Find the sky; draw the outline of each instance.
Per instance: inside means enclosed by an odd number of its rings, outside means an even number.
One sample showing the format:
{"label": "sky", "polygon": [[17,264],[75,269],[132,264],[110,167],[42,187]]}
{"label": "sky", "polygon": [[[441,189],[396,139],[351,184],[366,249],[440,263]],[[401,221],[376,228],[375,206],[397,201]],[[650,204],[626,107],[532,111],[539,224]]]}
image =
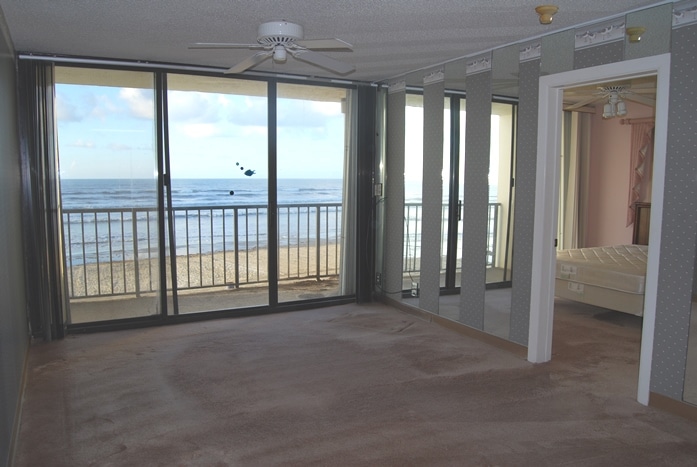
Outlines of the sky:
{"label": "sky", "polygon": [[[156,173],[154,110],[154,93],[152,89],[86,85],[56,84],[56,107],[60,169],[61,177],[66,179],[119,178],[153,178]],[[245,178],[245,172],[256,178],[267,178],[267,105],[265,97],[185,91],[168,91],[171,178]],[[343,170],[345,117],[338,102],[326,102],[292,99],[279,99],[277,111],[278,123],[278,178],[343,178]],[[423,166],[423,108],[408,106],[406,110],[405,182],[420,185]],[[496,184],[498,175],[498,150],[493,143],[489,184]],[[492,114],[492,131],[498,133],[498,117]],[[447,164],[444,164],[443,178],[447,180]]]}
{"label": "sky", "polygon": [[[56,84],[56,110],[61,178],[152,178],[156,173],[154,106],[153,90],[118,87]],[[244,171],[253,170],[252,177],[267,178],[267,157],[266,98],[200,92],[168,91],[171,178],[228,178],[245,177]],[[278,178],[343,178],[344,118],[340,103],[279,98],[278,109]]]}

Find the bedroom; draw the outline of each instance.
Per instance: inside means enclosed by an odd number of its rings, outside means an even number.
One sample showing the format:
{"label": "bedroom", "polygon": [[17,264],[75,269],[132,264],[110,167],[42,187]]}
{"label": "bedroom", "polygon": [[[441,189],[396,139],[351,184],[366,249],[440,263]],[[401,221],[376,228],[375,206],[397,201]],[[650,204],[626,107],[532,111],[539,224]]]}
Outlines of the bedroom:
{"label": "bedroom", "polygon": [[655,77],[645,77],[568,89],[564,91],[565,108],[562,140],[557,255],[556,296],[637,315],[643,313],[643,294],[647,252],[651,194],[654,112],[656,89]]}
{"label": "bedroom", "polygon": [[[564,92],[567,108],[578,113],[573,117],[567,112],[565,121],[582,128],[579,135],[563,139],[570,142],[564,145],[563,156],[569,156],[570,146],[576,145],[588,162],[584,165],[579,163],[579,177],[569,183],[569,177],[560,176],[560,195],[559,250],[570,248],[620,246],[642,248],[639,253],[644,261],[637,276],[628,275],[620,287],[635,293],[611,291],[609,295],[594,295],[583,288],[593,283],[593,278],[581,285],[570,277],[569,269],[574,267],[573,263],[558,263],[563,259],[568,260],[567,251],[558,254],[555,312],[576,312],[585,319],[592,318],[628,328],[628,340],[617,345],[632,347],[638,361],[642,317],[646,252],[649,242],[648,232],[651,206],[652,151],[644,152],[646,157],[641,167],[636,167],[637,152],[633,148],[633,131],[638,139],[642,132],[652,131],[655,107],[637,102],[655,98],[655,78],[642,78],[626,85],[636,88],[637,93],[625,100],[626,115],[603,118],[604,104],[609,102],[598,88],[619,84],[611,83],[595,86],[569,89]],[[697,404],[697,373],[694,369],[697,355],[697,285],[693,284],[693,299],[690,337],[683,400]],[[642,171],[642,176],[638,182],[633,198],[629,188],[632,176],[638,170]],[[636,379],[637,362],[632,362],[627,369],[632,374],[626,378],[633,383]],[[632,255],[631,250],[611,248],[615,252]],[[586,110],[588,99],[595,98],[592,108]],[[593,336],[580,336],[581,340],[591,341]],[[650,138],[646,133],[642,142],[647,143]],[[607,281],[613,278],[600,276]],[[584,301],[598,307],[585,305]],[[563,135],[570,136],[571,132],[567,131]]]}

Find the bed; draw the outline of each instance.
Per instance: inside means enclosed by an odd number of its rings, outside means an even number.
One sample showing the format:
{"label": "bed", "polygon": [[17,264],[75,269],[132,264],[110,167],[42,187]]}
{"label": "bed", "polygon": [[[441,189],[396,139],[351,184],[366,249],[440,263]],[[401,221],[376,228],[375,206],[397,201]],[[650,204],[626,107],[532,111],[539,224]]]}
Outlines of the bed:
{"label": "bed", "polygon": [[648,247],[644,245],[617,245],[576,249],[561,250],[557,251],[555,290],[555,296],[640,316],[643,312],[644,290]]}

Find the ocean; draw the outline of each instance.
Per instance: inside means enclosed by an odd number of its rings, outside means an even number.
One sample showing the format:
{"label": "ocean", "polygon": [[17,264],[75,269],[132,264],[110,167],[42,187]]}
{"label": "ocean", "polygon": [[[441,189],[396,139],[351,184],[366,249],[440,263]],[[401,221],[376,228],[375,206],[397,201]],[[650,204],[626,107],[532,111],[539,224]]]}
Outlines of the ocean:
{"label": "ocean", "polygon": [[[62,203],[64,209],[95,209],[132,207],[141,208],[157,206],[155,181],[151,179],[62,179],[61,184]],[[267,203],[268,183],[266,179],[245,178],[244,179],[172,179],[172,203],[173,207],[198,206],[212,207],[262,205]],[[333,203],[342,201],[342,181],[338,179],[279,179],[278,184],[278,204],[291,204],[327,202]]]}
{"label": "ocean", "polygon": [[[157,239],[158,225],[155,181],[150,179],[61,179],[61,189],[66,257],[70,265],[127,260],[135,258],[156,257],[158,245]],[[174,209],[174,235],[177,255],[205,254],[213,252],[264,248],[268,245],[267,230],[267,198],[268,188],[266,179],[245,178],[239,179],[172,179],[172,205]],[[342,179],[279,179],[277,192],[279,209],[278,225],[280,246],[310,245],[316,242],[318,235],[321,242],[339,242],[341,238],[342,207]],[[417,251],[420,240],[420,227],[417,219],[408,219],[409,246]],[[406,183],[405,188],[405,203],[420,203],[420,183]]]}
{"label": "ocean", "polygon": [[[157,256],[157,206],[155,181],[146,179],[62,179],[61,192],[66,256],[70,265],[127,260]],[[177,255],[203,254],[234,249],[244,250],[264,248],[268,245],[267,230],[267,179],[172,179],[172,201]],[[279,246],[310,244],[315,241],[318,233],[322,242],[338,242],[341,236],[342,179],[279,179],[277,185],[279,212]]]}

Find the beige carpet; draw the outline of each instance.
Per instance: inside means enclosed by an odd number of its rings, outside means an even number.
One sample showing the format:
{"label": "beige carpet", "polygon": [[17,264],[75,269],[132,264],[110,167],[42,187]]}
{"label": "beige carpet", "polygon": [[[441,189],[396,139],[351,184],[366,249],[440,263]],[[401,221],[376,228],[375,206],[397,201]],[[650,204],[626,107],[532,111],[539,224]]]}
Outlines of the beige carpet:
{"label": "beige carpet", "polygon": [[575,466],[598,465],[666,466],[695,465],[697,458],[697,424],[638,404],[635,399],[641,318],[565,302],[557,305],[553,362],[535,366],[516,356],[382,305],[349,305],[309,311],[68,337],[63,341],[33,346],[15,466],[269,465],[429,465]]}

